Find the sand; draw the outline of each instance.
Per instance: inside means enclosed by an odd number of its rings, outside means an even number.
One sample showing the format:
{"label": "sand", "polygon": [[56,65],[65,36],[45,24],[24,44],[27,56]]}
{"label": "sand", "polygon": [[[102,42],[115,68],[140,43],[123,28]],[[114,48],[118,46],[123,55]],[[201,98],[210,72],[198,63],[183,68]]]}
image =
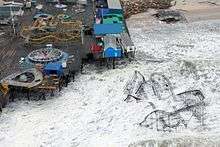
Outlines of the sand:
{"label": "sand", "polygon": [[[206,0],[208,1],[202,0],[177,0],[177,2],[175,6],[170,9],[177,9],[183,12],[189,21],[194,21],[207,20],[220,19],[220,0]],[[209,3],[210,2],[212,3]],[[212,4],[213,3],[215,4]]]}

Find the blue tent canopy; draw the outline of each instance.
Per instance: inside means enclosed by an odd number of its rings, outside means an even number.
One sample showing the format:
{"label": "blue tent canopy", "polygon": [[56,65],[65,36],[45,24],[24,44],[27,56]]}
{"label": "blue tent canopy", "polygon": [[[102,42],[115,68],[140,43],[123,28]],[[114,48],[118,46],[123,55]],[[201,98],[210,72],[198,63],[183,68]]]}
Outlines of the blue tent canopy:
{"label": "blue tent canopy", "polygon": [[99,35],[114,34],[119,34],[123,32],[123,28],[122,24],[94,24],[94,33],[95,35]]}
{"label": "blue tent canopy", "polygon": [[55,74],[59,76],[61,76],[63,73],[63,68],[61,64],[62,63],[50,63],[46,65],[45,65],[44,69],[44,73],[47,75]]}

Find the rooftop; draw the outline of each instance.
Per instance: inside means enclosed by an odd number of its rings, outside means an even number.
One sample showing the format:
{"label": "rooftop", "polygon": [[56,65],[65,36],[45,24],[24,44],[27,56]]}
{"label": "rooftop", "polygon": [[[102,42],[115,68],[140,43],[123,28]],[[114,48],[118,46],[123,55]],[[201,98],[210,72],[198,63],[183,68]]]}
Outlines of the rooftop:
{"label": "rooftop", "polygon": [[120,0],[107,0],[109,10],[110,9],[122,9],[121,2],[120,4]]}
{"label": "rooftop", "polygon": [[123,32],[123,25],[118,23],[114,24],[94,24],[94,33],[95,35],[99,35],[114,34],[119,34]]}

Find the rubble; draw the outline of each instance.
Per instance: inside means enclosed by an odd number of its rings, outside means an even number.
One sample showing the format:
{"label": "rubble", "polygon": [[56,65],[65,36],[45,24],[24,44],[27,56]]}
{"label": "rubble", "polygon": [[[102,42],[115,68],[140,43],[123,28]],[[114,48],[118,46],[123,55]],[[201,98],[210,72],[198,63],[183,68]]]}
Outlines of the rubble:
{"label": "rubble", "polygon": [[152,15],[154,16],[160,20],[161,21],[163,21],[167,23],[174,23],[180,21],[185,22],[186,20],[186,19],[183,14],[180,14],[182,13],[176,10],[159,10],[156,14]]}
{"label": "rubble", "polygon": [[174,0],[136,0],[130,1],[126,0],[122,0],[122,3],[123,9],[125,12],[125,17],[127,18],[134,14],[135,14],[147,11],[148,8],[162,9],[166,9],[170,7],[171,7],[172,4],[170,3]]}

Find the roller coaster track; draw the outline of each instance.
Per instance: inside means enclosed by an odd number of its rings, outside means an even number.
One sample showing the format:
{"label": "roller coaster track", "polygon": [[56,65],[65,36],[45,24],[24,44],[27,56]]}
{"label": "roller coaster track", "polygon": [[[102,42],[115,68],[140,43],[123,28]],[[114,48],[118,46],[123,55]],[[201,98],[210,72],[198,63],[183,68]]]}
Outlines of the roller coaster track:
{"label": "roller coaster track", "polygon": [[[31,31],[29,27],[25,26],[23,26],[20,32],[20,35],[21,37],[26,39],[28,35],[29,34],[31,33]],[[28,33],[28,34],[25,35],[25,33]]]}
{"label": "roller coaster track", "polygon": [[[161,73],[155,73],[157,72],[153,73],[150,76],[150,81],[152,84],[152,88],[155,95],[160,99],[162,99],[162,94],[161,96],[162,92],[161,89],[162,87],[166,87],[166,92],[169,93],[170,97],[171,95],[172,97],[175,101],[176,97],[173,90],[172,84],[168,78],[164,75]],[[161,83],[157,78],[159,77],[162,82],[163,80],[163,83]],[[165,91],[164,89],[163,91]]]}
{"label": "roller coaster track", "polygon": [[168,99],[171,95],[174,101],[176,99],[176,95],[174,93],[173,89],[172,84],[168,78],[164,75],[161,73],[156,73],[156,72],[151,74],[149,80],[146,80],[144,76],[138,71],[135,71],[135,72],[132,78],[126,84],[124,88],[124,93],[129,95],[128,96],[125,100],[126,102],[130,97],[135,96],[132,98],[135,98],[137,100],[141,100],[140,98],[136,98],[145,93],[143,93],[143,88],[147,85],[151,86],[152,89],[155,96],[160,100],[164,99]]}
{"label": "roller coaster track", "polygon": [[[152,89],[154,94],[160,101],[169,99],[169,104],[171,101],[177,105],[167,105],[173,109],[172,111],[160,110],[156,109],[156,107],[153,102],[148,102],[154,110],[147,115],[141,123],[138,123],[142,126],[152,128],[156,128],[159,132],[159,130],[166,131],[170,131],[177,128],[182,126],[187,127],[187,123],[192,119],[190,118],[194,118],[202,125],[204,125],[205,107],[206,107],[205,98],[204,94],[199,90],[193,90],[187,91],[177,94],[174,93],[174,89],[171,82],[166,76],[161,73],[155,73],[151,74],[148,82],[143,75],[139,72],[135,70],[133,77],[125,84],[124,93],[128,95],[124,101],[129,101],[131,97],[137,101],[143,100],[140,95],[145,94],[142,90],[143,87],[149,85]],[[181,116],[185,116],[184,118]],[[147,97],[146,95],[143,96]]]}
{"label": "roller coaster track", "polygon": [[48,33],[38,34],[38,36],[34,37],[36,36],[30,36],[29,29],[22,29],[21,33],[20,34],[22,38],[23,36],[23,38],[28,40],[30,43],[34,43],[39,44],[47,42],[65,42],[76,41],[80,40],[80,36],[79,34],[75,32],[63,33]]}
{"label": "roller coaster track", "polygon": [[[80,40],[80,35],[81,31],[82,23],[81,21],[72,21],[64,22],[66,21],[62,21],[55,23],[49,22],[50,25],[48,26],[36,25],[36,22],[34,22],[32,26],[28,27],[29,26],[23,26],[20,32],[20,36],[26,40],[26,42],[28,42],[36,44],[41,44],[47,42],[72,42]],[[57,30],[54,32],[48,32],[46,29],[48,28],[54,28]],[[41,33],[36,33],[32,32],[35,30],[42,31]]]}
{"label": "roller coaster track", "polygon": [[180,113],[172,113],[161,110],[155,110],[153,111],[147,115],[141,123],[139,123],[140,126],[149,127],[154,127],[151,129],[156,129],[154,128],[155,126],[158,131],[162,129],[164,131],[171,130],[169,129],[174,129],[178,127],[182,124],[186,127],[187,127],[187,123],[186,122],[179,114]]}
{"label": "roller coaster track", "polygon": [[57,25],[60,25],[64,28],[68,28],[77,29],[77,30],[81,28],[82,26],[82,22],[78,21],[73,21],[65,22],[63,21],[59,24]]}
{"label": "roller coaster track", "polygon": [[[196,103],[185,106],[172,112],[167,112],[163,110],[155,110],[148,114],[141,123],[138,124],[145,127],[150,127],[154,125],[154,123],[159,131],[159,127],[160,125],[163,131],[164,131],[168,128],[170,129],[179,127],[182,123],[186,128],[187,126],[187,120],[185,120],[181,117],[180,113],[188,111],[190,111],[194,112],[191,117],[193,117],[193,116],[199,120],[200,122],[201,120],[201,118],[198,118],[197,114],[195,114],[199,112],[196,111],[196,113],[195,110],[200,109],[202,108],[203,110],[205,103],[203,101],[197,102]],[[200,117],[203,117],[204,113],[202,113]]]}
{"label": "roller coaster track", "polygon": [[37,38],[29,38],[29,40],[31,43],[42,44],[40,43],[51,42],[63,42],[76,41],[80,39],[79,37],[75,36],[67,35],[67,38],[62,38],[58,37],[55,35],[48,35],[43,37]]}

